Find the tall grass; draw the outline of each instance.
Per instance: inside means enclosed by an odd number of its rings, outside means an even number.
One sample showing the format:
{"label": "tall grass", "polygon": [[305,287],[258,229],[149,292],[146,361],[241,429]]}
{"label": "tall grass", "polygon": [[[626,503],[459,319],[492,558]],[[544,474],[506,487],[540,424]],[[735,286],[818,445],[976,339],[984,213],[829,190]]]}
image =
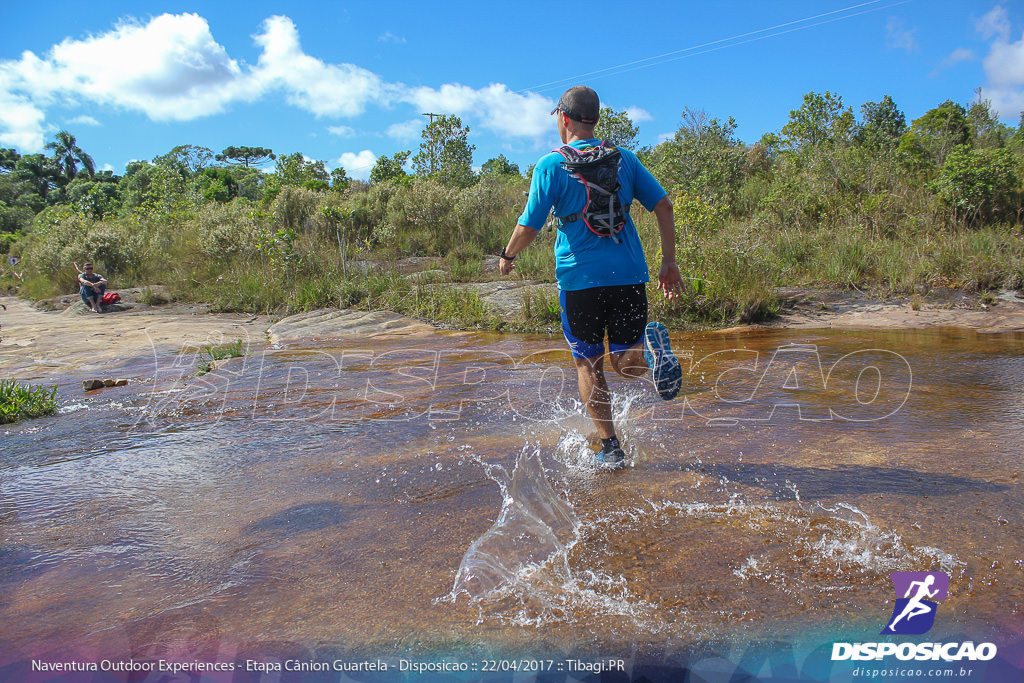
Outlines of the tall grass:
{"label": "tall grass", "polygon": [[[440,283],[474,282],[502,277],[481,267],[486,254],[497,254],[506,242],[522,209],[524,182],[491,182],[460,190],[421,180],[410,186],[380,185],[343,194],[298,189],[282,193],[267,207],[240,198],[226,204],[210,203],[159,214],[133,214],[100,221],[49,208],[15,248],[27,264],[23,281],[4,275],[0,284],[37,299],[76,291],[73,261],[93,260],[115,288],[163,283],[177,301],[206,301],[216,310],[283,315],[325,307],[393,310],[451,327],[547,331],[555,322],[556,304],[535,293],[524,299],[521,320],[510,322],[489,311],[473,292]],[[934,205],[923,192],[912,193],[900,204],[894,191],[879,189],[861,201],[834,197],[807,199],[796,186],[758,194],[757,207],[773,200],[774,208],[732,215],[696,197],[681,198],[675,250],[687,289],[683,297],[668,303],[655,293],[661,245],[655,218],[636,203],[632,213],[651,267],[651,315],[677,326],[717,326],[768,319],[779,311],[778,287],[855,288],[883,295],[925,293],[932,287],[957,287],[975,291],[1024,286],[1024,243],[1019,226],[966,230],[935,219]],[[545,282],[556,280],[552,248],[557,232],[544,230],[517,259],[514,277]],[[416,283],[387,264],[409,254],[445,257],[445,274]]]}

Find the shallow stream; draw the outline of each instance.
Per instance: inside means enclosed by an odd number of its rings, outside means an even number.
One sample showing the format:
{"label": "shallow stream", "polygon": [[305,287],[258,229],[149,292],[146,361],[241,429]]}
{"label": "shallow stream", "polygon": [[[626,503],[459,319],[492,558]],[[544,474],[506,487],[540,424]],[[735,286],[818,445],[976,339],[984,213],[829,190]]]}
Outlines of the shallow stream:
{"label": "shallow stream", "polygon": [[423,658],[572,657],[588,662],[619,656],[639,667],[737,659],[760,643],[807,653],[841,639],[877,640],[893,608],[892,571],[943,571],[951,583],[928,638],[997,642],[1007,658],[1019,657],[1024,623],[1024,481],[1024,335],[943,331],[764,331],[673,336],[687,373],[684,394],[662,403],[649,385],[612,380],[616,418],[630,461],[624,472],[602,471],[591,459],[597,437],[579,404],[571,361],[560,340],[464,333],[361,343],[317,340],[248,348],[248,353],[198,377],[192,352],[127,360],[114,374],[133,378],[132,384],[83,394],[77,375],[59,378],[61,415],[3,427],[0,471],[0,673],[38,657],[225,659]]}

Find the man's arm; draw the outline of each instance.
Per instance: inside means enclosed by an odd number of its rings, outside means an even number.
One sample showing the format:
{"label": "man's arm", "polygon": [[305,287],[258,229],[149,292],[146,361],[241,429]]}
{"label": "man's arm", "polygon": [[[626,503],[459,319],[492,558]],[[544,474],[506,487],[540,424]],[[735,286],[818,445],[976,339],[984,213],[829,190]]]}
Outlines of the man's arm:
{"label": "man's arm", "polygon": [[512,272],[515,266],[514,261],[510,260],[516,256],[529,246],[537,235],[539,231],[521,224],[517,224],[510,239],[508,244],[505,248],[505,252],[508,258],[503,258],[499,260],[499,269],[502,275],[507,275]]}
{"label": "man's arm", "polygon": [[662,258],[658,276],[659,282],[658,287],[667,299],[672,299],[682,294],[685,288],[675,257],[675,227],[672,203],[666,194],[655,206],[652,211],[655,216],[659,230]]}

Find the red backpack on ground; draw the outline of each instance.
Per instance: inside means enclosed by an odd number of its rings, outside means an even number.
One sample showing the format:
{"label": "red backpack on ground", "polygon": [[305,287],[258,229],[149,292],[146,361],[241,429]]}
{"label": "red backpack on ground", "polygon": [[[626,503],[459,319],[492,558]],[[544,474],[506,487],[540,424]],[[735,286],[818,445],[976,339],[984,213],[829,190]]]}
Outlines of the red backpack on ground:
{"label": "red backpack on ground", "polygon": [[115,292],[108,292],[103,295],[101,302],[102,305],[109,305],[117,303],[121,301],[121,298],[119,294]]}

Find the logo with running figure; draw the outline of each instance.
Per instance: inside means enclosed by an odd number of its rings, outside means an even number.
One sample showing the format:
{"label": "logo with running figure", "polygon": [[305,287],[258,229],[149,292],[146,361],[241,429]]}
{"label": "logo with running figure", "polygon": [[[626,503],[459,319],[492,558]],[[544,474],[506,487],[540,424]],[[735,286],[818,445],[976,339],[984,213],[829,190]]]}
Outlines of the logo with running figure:
{"label": "logo with running figure", "polygon": [[895,572],[890,575],[897,596],[890,621],[881,634],[917,635],[926,633],[933,625],[937,608],[937,601],[945,600],[948,594],[949,576],[942,572]]}

